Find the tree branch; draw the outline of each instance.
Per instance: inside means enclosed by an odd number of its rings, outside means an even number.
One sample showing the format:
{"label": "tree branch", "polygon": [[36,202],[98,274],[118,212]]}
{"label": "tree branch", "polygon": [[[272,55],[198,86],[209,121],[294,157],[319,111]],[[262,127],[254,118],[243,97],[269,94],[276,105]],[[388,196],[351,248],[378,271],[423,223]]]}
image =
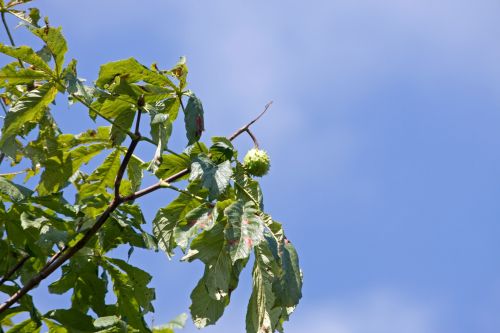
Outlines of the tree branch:
{"label": "tree branch", "polygon": [[249,129],[250,126],[252,125],[262,117],[267,111],[271,105],[272,105],[273,101],[270,101],[270,102],[266,104],[264,110],[254,119],[244,126],[239,129],[234,133],[230,136],[227,138],[232,141],[233,140],[238,136]]}
{"label": "tree branch", "polygon": [[[125,169],[135,148],[140,140],[140,135],[138,131],[139,126],[137,124],[140,120],[140,115],[141,111],[139,108],[139,114],[137,118],[135,138],[132,141],[126,155],[123,160],[116,178],[115,184],[115,196],[107,208],[99,217],[93,226],[85,232],[84,236],[72,247],[65,247],[60,251],[54,255],[40,271],[20,289],[16,292],[6,301],[0,305],[0,314],[7,310],[23,296],[38,285],[40,282],[46,278],[84,247],[87,243],[99,230],[104,224],[109,217],[122,203],[134,200],[159,189],[172,182],[173,182],[190,173],[190,169],[185,169],[165,179],[161,180],[157,183],[128,196],[121,197],[117,195],[116,188],[119,187]],[[254,123],[262,117],[272,103],[268,103],[262,113],[256,118],[227,138],[233,140],[244,132]]]}
{"label": "tree branch", "polygon": [[248,127],[246,130],[246,131],[253,141],[256,148],[259,148],[259,145],[257,139],[253,133]]}
{"label": "tree branch", "polygon": [[6,273],[0,280],[0,286],[4,284],[17,270],[21,268],[24,264],[30,257],[31,256],[25,255],[24,255],[21,260]]}
{"label": "tree branch", "polygon": [[[13,47],[15,47],[16,46],[13,38],[11,34],[10,30],[6,21],[5,15],[5,11],[2,11],[1,14],[1,19],[7,34],[10,42]],[[24,64],[23,63],[19,58],[18,61],[21,67],[24,68]]]}
{"label": "tree branch", "polygon": [[5,13],[3,10],[1,13],[2,22],[6,31],[7,34],[10,42],[12,46],[16,46],[14,41],[7,23],[5,17]]}
{"label": "tree branch", "polygon": [[135,149],[141,138],[139,130],[141,115],[141,108],[139,108],[137,114],[135,131],[134,136],[127,151],[118,171],[116,176],[114,185],[115,189],[115,199],[121,202],[120,188],[121,182],[126,168],[132,156]]}

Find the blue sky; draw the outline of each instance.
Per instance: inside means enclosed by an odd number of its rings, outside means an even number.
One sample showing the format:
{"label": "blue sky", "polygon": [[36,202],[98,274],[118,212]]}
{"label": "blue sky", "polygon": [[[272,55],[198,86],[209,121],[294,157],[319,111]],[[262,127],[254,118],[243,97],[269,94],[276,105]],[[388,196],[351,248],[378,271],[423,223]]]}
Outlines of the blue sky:
{"label": "blue sky", "polygon": [[[134,56],[146,65],[155,62],[168,68],[182,55],[188,56],[190,88],[203,100],[206,116],[206,137],[229,134],[256,115],[270,99],[275,101],[270,111],[254,128],[263,147],[272,157],[272,171],[263,181],[266,209],[285,226],[288,235],[298,249],[305,278],[303,300],[285,328],[288,333],[452,333],[470,332],[491,333],[500,331],[500,203],[500,36],[499,2],[491,0],[390,0],[234,1],[222,0],[198,1],[41,0],[35,3],[54,25],[62,25],[70,47],[70,56],[79,58],[79,75],[93,81],[101,63]],[[203,271],[201,265],[177,263],[180,256],[169,262],[163,254],[148,254],[136,251],[131,259],[152,273],[157,291],[155,322],[161,323],[188,309],[190,291]],[[244,332],[244,311],[249,294],[250,274],[248,268],[229,308],[217,326],[205,332]],[[85,111],[59,103],[61,126],[70,132],[80,132]],[[148,219],[173,196],[163,191],[142,202]],[[63,299],[46,293],[43,285],[35,291],[41,307],[61,306]],[[237,140],[242,151],[251,146],[246,137]],[[20,29],[13,32],[18,41],[26,40]],[[182,147],[183,138],[180,131],[173,144]],[[144,158],[153,155],[149,147],[143,147]],[[191,323],[183,332],[196,332]]]}

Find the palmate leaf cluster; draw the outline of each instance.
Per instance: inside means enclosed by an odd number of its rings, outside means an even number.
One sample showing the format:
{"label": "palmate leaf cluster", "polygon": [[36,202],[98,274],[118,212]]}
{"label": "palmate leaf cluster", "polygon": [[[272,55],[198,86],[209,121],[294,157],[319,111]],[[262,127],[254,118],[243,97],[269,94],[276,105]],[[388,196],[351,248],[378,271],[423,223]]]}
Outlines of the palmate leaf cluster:
{"label": "palmate leaf cluster", "polygon": [[[213,137],[209,146],[200,141],[204,130],[204,113],[202,103],[187,87],[187,65],[183,57],[171,70],[161,70],[155,65],[148,68],[132,58],[101,65],[96,83],[89,85],[77,76],[77,61],[65,59],[68,47],[60,28],[50,27],[47,18],[42,26],[38,9],[18,9],[29,0],[14,0],[8,2],[0,1],[2,14],[13,14],[42,44],[37,48],[0,44],[0,52],[12,61],[0,69],[1,99],[6,111],[0,138],[0,150],[4,166],[8,160],[13,172],[0,174],[0,277],[0,295],[7,299],[41,275],[58,257],[84,241],[84,245],[61,266],[61,277],[47,287],[50,293],[66,295],[71,298],[71,307],[41,313],[36,307],[36,302],[28,293],[0,314],[0,332],[39,332],[43,329],[49,332],[170,332],[183,326],[185,314],[160,327],[149,327],[144,316],[154,311],[155,290],[148,286],[153,276],[122,258],[113,258],[108,252],[119,247],[129,247],[129,257],[135,248],[163,251],[172,258],[178,249],[184,253],[182,260],[188,262],[199,260],[205,267],[203,275],[191,294],[191,317],[197,328],[215,324],[229,304],[232,292],[236,289],[242,269],[253,260],[253,287],[246,318],[246,332],[279,332],[301,298],[302,277],[295,249],[285,236],[281,225],[264,212],[262,192],[258,182],[249,175],[238,159],[238,151],[226,137]],[[85,129],[76,134],[65,133],[57,126],[56,96],[66,95],[70,103],[84,104],[91,119],[103,119],[108,125]],[[141,210],[139,197],[156,189],[178,191],[178,197],[158,210],[153,221],[146,221]],[[172,152],[168,145],[174,126],[185,130],[187,148],[181,152]],[[155,155],[141,158],[132,153],[136,144],[154,144]],[[144,188],[142,181],[147,173],[158,178],[158,187]],[[149,124],[149,133],[139,133],[139,119]],[[108,293],[114,293],[116,301],[109,304]],[[21,183],[29,180],[36,185],[29,188]],[[92,230],[102,220],[103,224]]]}

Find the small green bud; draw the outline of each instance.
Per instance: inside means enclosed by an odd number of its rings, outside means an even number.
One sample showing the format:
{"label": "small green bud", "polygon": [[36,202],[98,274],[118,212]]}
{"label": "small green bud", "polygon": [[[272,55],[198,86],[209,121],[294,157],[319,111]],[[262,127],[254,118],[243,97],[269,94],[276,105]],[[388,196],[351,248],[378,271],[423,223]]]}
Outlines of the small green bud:
{"label": "small green bud", "polygon": [[252,175],[256,176],[261,177],[268,173],[270,166],[270,159],[267,153],[263,150],[257,148],[253,148],[247,152],[244,158],[243,164],[246,170]]}

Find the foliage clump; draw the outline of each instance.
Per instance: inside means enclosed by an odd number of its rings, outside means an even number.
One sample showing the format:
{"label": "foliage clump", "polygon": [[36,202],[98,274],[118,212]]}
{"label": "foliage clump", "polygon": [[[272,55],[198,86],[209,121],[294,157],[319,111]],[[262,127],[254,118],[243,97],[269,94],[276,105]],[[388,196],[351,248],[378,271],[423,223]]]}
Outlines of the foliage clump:
{"label": "foliage clump", "polygon": [[[201,100],[187,88],[188,67],[183,57],[173,68],[164,70],[155,65],[146,67],[133,58],[102,64],[95,84],[89,85],[77,76],[77,61],[65,59],[68,47],[60,29],[50,26],[47,18],[40,26],[40,14],[37,8],[26,10],[18,8],[31,0],[0,1],[0,10],[10,45],[0,43],[0,52],[13,60],[0,69],[1,104],[5,112],[0,139],[0,163],[10,161],[10,171],[0,175],[0,292],[7,300],[0,305],[0,332],[39,332],[43,325],[51,332],[170,332],[182,326],[187,316],[181,316],[164,326],[150,327],[143,317],[154,310],[155,290],[149,286],[152,276],[147,272],[130,264],[126,258],[111,257],[110,251],[119,247],[128,247],[128,257],[138,248],[164,252],[172,258],[178,248],[184,253],[183,262],[200,261],[205,267],[204,273],[192,292],[190,310],[192,319],[198,328],[216,323],[228,305],[241,273],[253,254],[253,287],[247,310],[246,329],[249,333],[264,333],[280,331],[301,298],[302,278],[295,249],[286,237],[282,227],[264,209],[261,186],[251,175],[263,176],[269,170],[269,157],[259,150],[241,164],[233,140],[245,132],[255,139],[249,128],[260,116],[228,137],[213,137],[208,145],[201,141],[204,128],[204,111]],[[78,134],[64,133],[58,125],[54,101],[62,93],[73,104],[82,104],[92,120],[103,119],[108,125],[84,129]],[[59,268],[61,276],[47,288],[52,294],[67,294],[71,299],[71,307],[41,313],[28,293]],[[178,192],[177,198],[160,208],[152,222],[145,220],[140,205],[142,197],[160,189]],[[36,51],[30,46],[16,46],[4,18],[7,14],[15,16],[42,44]],[[178,129],[180,116],[184,118],[183,126],[187,140],[185,149],[177,153],[168,148],[173,129]],[[138,156],[135,149],[142,144],[153,144],[156,152],[150,156]],[[145,175],[156,177],[156,183],[145,187],[142,182]],[[21,176],[37,184],[29,188],[19,183]],[[106,295],[112,291],[117,301],[109,304]],[[146,223],[152,223],[152,233],[146,232]]]}

